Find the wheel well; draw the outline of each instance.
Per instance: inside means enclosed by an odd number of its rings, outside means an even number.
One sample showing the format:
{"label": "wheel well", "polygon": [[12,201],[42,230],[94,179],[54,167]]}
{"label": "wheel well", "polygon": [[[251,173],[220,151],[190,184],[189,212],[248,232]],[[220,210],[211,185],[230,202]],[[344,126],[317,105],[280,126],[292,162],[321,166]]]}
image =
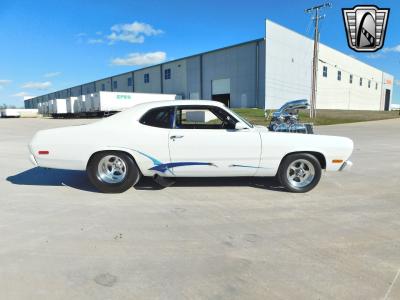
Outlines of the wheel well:
{"label": "wheel well", "polygon": [[321,153],[320,152],[306,151],[299,151],[295,152],[288,153],[282,158],[281,163],[288,155],[295,154],[304,153],[312,155],[318,160],[320,164],[322,169],[326,169],[326,160],[325,156]]}
{"label": "wheel well", "polygon": [[91,155],[87,163],[86,168],[87,168],[93,158],[96,154],[107,152],[119,152],[127,155],[132,158],[135,163],[136,164],[137,164],[135,159],[129,152],[118,150],[113,150],[109,149],[111,150],[103,150],[95,152]]}

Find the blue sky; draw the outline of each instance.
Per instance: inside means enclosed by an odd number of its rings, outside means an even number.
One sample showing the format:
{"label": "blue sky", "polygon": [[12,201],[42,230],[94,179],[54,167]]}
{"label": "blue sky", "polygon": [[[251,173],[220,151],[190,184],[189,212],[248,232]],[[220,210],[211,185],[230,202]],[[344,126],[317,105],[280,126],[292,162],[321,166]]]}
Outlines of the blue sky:
{"label": "blue sky", "polygon": [[[0,48],[0,103],[12,104],[22,106],[22,95],[39,95],[142,67],[147,64],[173,59],[245,41],[264,37],[264,19],[267,18],[284,26],[311,37],[310,16],[304,13],[304,9],[324,1],[291,1],[287,0],[273,1],[257,1],[253,0],[241,1],[209,0],[195,1],[171,0],[167,1],[157,0],[136,1],[116,0],[110,1],[68,0],[62,1],[38,0],[32,1],[2,0],[0,4],[0,38],[2,42]],[[344,31],[341,8],[365,3],[359,1],[343,0],[332,0],[333,8],[325,10],[326,18],[322,23],[321,32],[321,42],[394,75],[396,79],[400,79],[400,1],[395,0],[377,1],[370,1],[366,4],[375,4],[380,7],[390,7],[391,11],[384,49],[374,54],[356,53],[348,48]],[[400,103],[400,82],[396,82],[393,102]]]}

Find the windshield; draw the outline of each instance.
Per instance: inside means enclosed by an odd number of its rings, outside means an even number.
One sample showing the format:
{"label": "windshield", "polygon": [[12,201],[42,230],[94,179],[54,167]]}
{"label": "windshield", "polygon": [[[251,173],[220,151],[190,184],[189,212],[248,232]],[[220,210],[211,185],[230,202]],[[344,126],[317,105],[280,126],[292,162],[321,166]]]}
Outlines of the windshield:
{"label": "windshield", "polygon": [[229,109],[228,108],[229,112],[230,113],[238,119],[240,120],[248,126],[248,127],[253,128],[254,126],[244,118],[239,115],[233,111]]}

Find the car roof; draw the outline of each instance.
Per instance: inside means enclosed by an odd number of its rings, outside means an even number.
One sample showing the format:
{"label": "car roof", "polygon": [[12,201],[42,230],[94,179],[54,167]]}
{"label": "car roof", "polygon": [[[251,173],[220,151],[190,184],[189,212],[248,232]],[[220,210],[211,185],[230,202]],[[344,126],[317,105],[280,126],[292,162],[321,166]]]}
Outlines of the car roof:
{"label": "car roof", "polygon": [[166,100],[162,101],[153,101],[141,103],[134,106],[114,115],[102,120],[104,121],[108,120],[113,121],[121,120],[125,118],[133,118],[138,119],[146,112],[151,109],[159,107],[187,105],[192,106],[213,106],[222,108],[227,107],[222,103],[217,101],[207,100]]}
{"label": "car roof", "polygon": [[222,103],[217,101],[209,100],[169,100],[165,101],[155,101],[147,102],[136,105],[130,109],[134,109],[138,107],[145,108],[150,108],[168,106],[187,105],[191,105],[195,106],[200,105],[198,106],[208,105],[221,107],[225,107],[226,106]]}

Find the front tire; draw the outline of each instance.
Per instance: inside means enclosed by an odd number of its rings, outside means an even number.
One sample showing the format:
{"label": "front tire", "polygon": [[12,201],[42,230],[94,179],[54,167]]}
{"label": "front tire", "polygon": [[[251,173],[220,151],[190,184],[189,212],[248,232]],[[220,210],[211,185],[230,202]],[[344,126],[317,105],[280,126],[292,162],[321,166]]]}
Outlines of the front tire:
{"label": "front tire", "polygon": [[304,193],[309,191],[313,189],[318,183],[321,177],[321,166],[319,161],[313,155],[305,153],[298,153],[294,154],[291,154],[285,157],[282,162],[277,175],[279,180],[281,184],[287,191],[297,193]]}
{"label": "front tire", "polygon": [[114,151],[97,152],[90,160],[87,167],[87,174],[90,181],[100,192],[107,193],[120,193],[124,192],[136,184],[140,179],[141,175],[140,171],[132,157],[122,152]]}

